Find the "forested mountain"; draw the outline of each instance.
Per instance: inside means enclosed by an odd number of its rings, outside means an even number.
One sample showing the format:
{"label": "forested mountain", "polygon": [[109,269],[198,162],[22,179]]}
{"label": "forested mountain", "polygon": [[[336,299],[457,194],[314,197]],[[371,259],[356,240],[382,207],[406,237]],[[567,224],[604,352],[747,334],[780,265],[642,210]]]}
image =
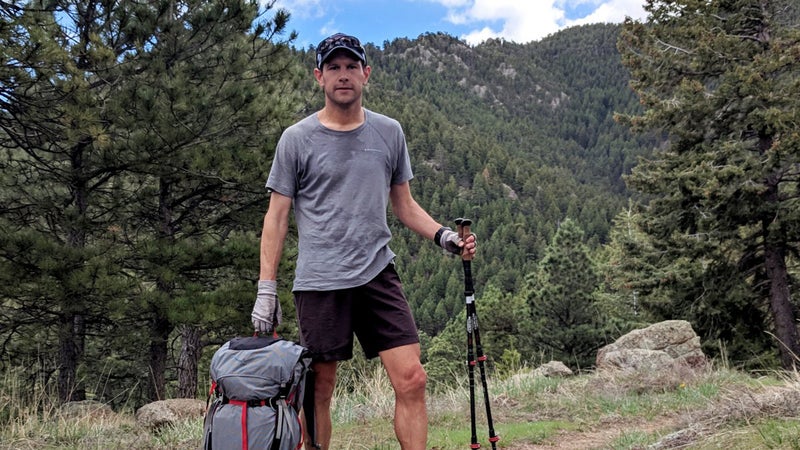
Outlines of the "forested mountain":
{"label": "forested mountain", "polygon": [[[196,396],[212,350],[233,335],[251,333],[250,316],[258,273],[258,241],[268,197],[264,185],[280,131],[324,104],[312,74],[314,49],[292,49],[291,20],[282,12],[259,11],[257,2],[199,2],[197,9],[128,1],[88,8],[82,0],[58,0],[36,9],[16,1],[0,7],[0,43],[5,52],[0,79],[0,302],[0,365],[26,368],[31,386],[53,387],[61,401],[92,397],[114,404],[138,404],[161,396]],[[693,142],[674,138],[679,120],[653,121],[662,128],[631,130],[647,112],[629,84],[630,73],[674,87],[685,96],[681,80],[670,78],[670,57],[654,68],[664,78],[626,69],[617,48],[626,25],[575,26],[528,45],[494,40],[475,46],[439,32],[367,46],[368,62],[374,68],[364,97],[367,108],[397,119],[405,130],[415,176],[410,185],[416,200],[438,220],[450,225],[458,216],[471,218],[480,249],[472,265],[478,306],[492,368],[532,363],[538,357],[558,357],[577,369],[591,367],[595,348],[634,326],[668,318],[687,318],[712,345],[731,346],[734,361],[747,358],[768,366],[776,360],[768,338],[770,312],[764,301],[764,272],[759,260],[760,238],[783,244],[783,295],[797,279],[797,149],[795,96],[772,95],[776,90],[796,92],[797,27],[778,25],[775,54],[743,44],[732,51],[748,54],[718,63],[738,75],[734,62],[755,60],[750,80],[766,79],[758,106],[750,108],[752,96],[739,78],[703,80],[707,89],[721,85],[743,98],[741,118],[751,114],[768,124],[759,130],[781,149],[765,180],[777,174],[775,210],[761,210],[759,227],[736,208],[743,198],[759,204],[757,188],[747,198],[725,184],[737,170],[716,174],[682,165],[714,155],[745,152],[755,123],[712,122],[728,134],[704,133],[701,119]],[[423,355],[430,378],[445,381],[463,366],[463,281],[460,261],[391,220],[398,268],[423,337]],[[291,237],[286,243],[278,282],[285,320],[280,333],[296,338],[291,289],[295,244]],[[691,150],[672,161],[689,184],[666,185],[667,171],[640,172],[639,157],[658,161],[686,141]],[[753,29],[769,20],[736,17],[740,8],[708,1],[702,14],[689,14],[681,25],[690,30],[697,18],[730,17]],[[703,222],[712,213],[728,220],[728,240],[695,246],[697,230],[707,226],[713,236],[720,222]],[[710,104],[695,114],[704,121],[727,115],[731,105]],[[729,209],[701,210],[703,195],[724,196]],[[790,25],[797,22],[796,9],[779,17]],[[737,239],[753,232],[751,247],[740,246]],[[768,218],[783,218],[776,235]],[[703,170],[727,166],[712,159]],[[627,189],[632,178],[643,197]],[[797,301],[784,296],[784,303],[798,309]],[[755,185],[744,172],[742,185]],[[635,51],[625,61],[635,65]]]}
{"label": "forested mountain", "polygon": [[[532,272],[560,222],[570,217],[581,225],[592,248],[606,242],[613,218],[627,205],[629,195],[622,178],[642,155],[648,154],[659,142],[652,137],[633,133],[613,120],[614,112],[637,112],[638,100],[628,85],[628,77],[616,49],[619,25],[601,24],[566,29],[541,41],[523,45],[495,39],[474,47],[452,36],[440,33],[424,34],[415,39],[397,39],[378,46],[367,45],[368,63],[374,68],[365,95],[365,107],[398,119],[405,130],[415,174],[411,189],[419,203],[444,224],[464,215],[474,220],[473,230],[480,238],[480,255],[476,264],[476,281],[481,287],[491,283],[504,292],[521,292],[525,276]],[[395,239],[392,243],[420,329],[435,336],[462,306],[460,266],[414,234],[394,222]],[[322,106],[322,98],[310,73],[306,79],[309,101],[298,113],[298,118]],[[313,64],[313,49],[297,53],[309,72]],[[291,277],[287,275],[284,288],[288,290]]]}
{"label": "forested mountain", "polygon": [[[478,285],[494,284],[506,292],[521,290],[524,276],[531,272],[561,221],[569,217],[580,223],[593,247],[606,241],[612,219],[627,205],[627,194],[622,177],[635,163],[637,157],[653,149],[656,141],[632,134],[612,120],[615,111],[635,112],[638,102],[630,89],[615,46],[620,27],[613,25],[594,25],[568,29],[539,42],[522,45],[496,40],[474,47],[445,34],[426,34],[413,41],[404,39],[386,43],[382,52],[372,46],[368,55],[374,69],[366,99],[367,106],[397,118],[405,128],[416,174],[411,186],[418,201],[442,222],[466,215],[475,221],[474,230],[481,239],[480,258],[476,261]],[[408,280],[407,287],[423,330],[435,334],[444,326],[443,320],[458,310],[458,289],[457,265],[444,263],[434,256],[438,251],[403,230],[392,247],[401,254],[401,269]]]}

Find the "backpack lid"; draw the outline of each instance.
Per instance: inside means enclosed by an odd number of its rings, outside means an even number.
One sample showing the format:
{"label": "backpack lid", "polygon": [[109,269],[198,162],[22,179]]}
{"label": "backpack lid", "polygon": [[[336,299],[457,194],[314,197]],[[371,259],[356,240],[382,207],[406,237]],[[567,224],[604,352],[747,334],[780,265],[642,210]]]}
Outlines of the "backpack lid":
{"label": "backpack lid", "polygon": [[217,350],[212,359],[210,369],[211,379],[216,382],[218,391],[227,398],[237,400],[263,400],[272,398],[295,389],[297,383],[303,381],[303,376],[310,365],[311,359],[304,347],[287,340],[265,336],[252,336],[232,339]]}

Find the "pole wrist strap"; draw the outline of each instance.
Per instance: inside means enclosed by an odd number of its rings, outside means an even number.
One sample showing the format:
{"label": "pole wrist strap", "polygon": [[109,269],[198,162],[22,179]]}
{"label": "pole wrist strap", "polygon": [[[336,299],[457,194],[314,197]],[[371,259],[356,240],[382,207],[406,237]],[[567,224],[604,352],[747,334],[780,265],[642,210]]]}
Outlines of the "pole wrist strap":
{"label": "pole wrist strap", "polygon": [[441,240],[442,235],[444,231],[452,231],[451,227],[443,226],[436,231],[433,241],[439,246],[442,247]]}

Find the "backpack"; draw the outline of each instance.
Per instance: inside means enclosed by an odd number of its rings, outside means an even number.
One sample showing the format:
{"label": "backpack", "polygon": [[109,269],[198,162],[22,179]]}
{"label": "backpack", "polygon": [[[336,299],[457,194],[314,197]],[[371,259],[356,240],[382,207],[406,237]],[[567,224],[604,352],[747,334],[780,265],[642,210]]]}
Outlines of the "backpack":
{"label": "backpack", "polygon": [[[308,426],[313,441],[313,373],[310,369],[311,359],[309,351],[298,344],[273,336],[236,337],[219,348],[213,356],[210,367],[211,387],[204,425],[203,450],[296,450],[301,447],[303,435],[298,411],[305,405]],[[310,395],[305,396],[307,383]]]}

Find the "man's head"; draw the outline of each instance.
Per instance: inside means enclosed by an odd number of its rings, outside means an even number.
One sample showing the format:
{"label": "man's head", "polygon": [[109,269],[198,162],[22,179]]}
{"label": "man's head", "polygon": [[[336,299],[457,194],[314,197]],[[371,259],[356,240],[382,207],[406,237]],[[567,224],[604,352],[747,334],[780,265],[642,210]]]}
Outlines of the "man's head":
{"label": "man's head", "polygon": [[366,53],[359,40],[355,37],[347,35],[341,33],[337,33],[321,41],[317,47],[316,54],[316,67],[321,70],[325,62],[338,51],[343,51],[354,57],[366,67]]}

